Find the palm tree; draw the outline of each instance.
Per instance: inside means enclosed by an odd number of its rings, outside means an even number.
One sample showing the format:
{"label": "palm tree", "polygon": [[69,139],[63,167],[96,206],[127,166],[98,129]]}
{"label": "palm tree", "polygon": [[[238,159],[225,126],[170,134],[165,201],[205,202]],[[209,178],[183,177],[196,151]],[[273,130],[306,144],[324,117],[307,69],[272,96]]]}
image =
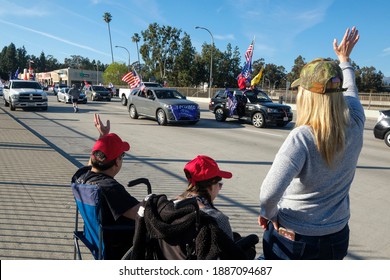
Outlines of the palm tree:
{"label": "palm tree", "polygon": [[138,59],[139,72],[141,72],[140,65],[140,59],[139,54],[138,43],[140,40],[139,34],[138,33],[134,33],[134,35],[132,37],[132,42],[135,42],[136,44],[137,49]]}
{"label": "palm tree", "polygon": [[112,59],[112,63],[114,63],[113,53],[112,44],[110,28],[110,23],[112,19],[112,17],[110,13],[109,12],[105,12],[103,16],[104,20],[108,25],[109,36],[110,42],[111,51]]}

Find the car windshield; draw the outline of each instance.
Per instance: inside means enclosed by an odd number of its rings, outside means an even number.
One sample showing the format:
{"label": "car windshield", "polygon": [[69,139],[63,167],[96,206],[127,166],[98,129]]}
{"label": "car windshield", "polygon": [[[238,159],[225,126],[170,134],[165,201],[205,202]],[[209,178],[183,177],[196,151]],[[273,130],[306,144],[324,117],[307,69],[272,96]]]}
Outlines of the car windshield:
{"label": "car windshield", "polygon": [[96,91],[108,91],[105,87],[101,86],[92,86],[93,90]]}
{"label": "car windshield", "polygon": [[177,91],[173,90],[155,90],[155,93],[158,99],[185,99],[185,97]]}
{"label": "car windshield", "polygon": [[38,89],[42,89],[40,85],[38,84],[40,83],[30,82],[19,81],[17,82],[13,82],[13,88],[21,88]]}
{"label": "car windshield", "polygon": [[254,92],[250,91],[246,91],[245,94],[251,103],[264,102],[272,102],[272,101],[268,96],[267,94],[261,91],[259,91],[257,95]]}

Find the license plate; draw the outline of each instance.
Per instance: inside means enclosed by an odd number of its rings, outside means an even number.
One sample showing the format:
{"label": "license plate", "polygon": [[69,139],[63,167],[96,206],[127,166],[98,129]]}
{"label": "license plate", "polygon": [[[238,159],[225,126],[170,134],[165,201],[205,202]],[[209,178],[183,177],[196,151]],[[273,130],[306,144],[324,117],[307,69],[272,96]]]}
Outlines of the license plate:
{"label": "license plate", "polygon": [[284,121],[288,121],[288,117],[284,117],[283,120]]}

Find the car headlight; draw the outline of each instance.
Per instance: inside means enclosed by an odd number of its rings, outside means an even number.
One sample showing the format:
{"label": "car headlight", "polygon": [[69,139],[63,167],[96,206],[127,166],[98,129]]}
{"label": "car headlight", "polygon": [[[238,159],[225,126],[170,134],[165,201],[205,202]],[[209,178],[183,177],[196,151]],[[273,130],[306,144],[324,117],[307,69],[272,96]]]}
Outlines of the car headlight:
{"label": "car headlight", "polygon": [[18,99],[19,94],[11,94],[11,99]]}
{"label": "car headlight", "polygon": [[42,98],[47,99],[47,93],[45,92],[42,93]]}
{"label": "car headlight", "polygon": [[172,110],[172,105],[164,104],[163,107],[167,109]]}
{"label": "car headlight", "polygon": [[278,113],[278,109],[272,108],[267,108],[267,112],[270,113]]}

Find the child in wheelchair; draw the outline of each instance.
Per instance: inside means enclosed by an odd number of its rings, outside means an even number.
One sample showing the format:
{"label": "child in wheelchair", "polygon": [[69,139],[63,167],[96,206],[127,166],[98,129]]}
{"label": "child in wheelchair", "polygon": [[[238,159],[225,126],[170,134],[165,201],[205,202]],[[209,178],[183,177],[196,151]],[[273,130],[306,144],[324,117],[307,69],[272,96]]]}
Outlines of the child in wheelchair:
{"label": "child in wheelchair", "polygon": [[132,248],[124,258],[129,259],[254,259],[256,254],[255,247],[259,240],[258,236],[253,234],[243,238],[237,233],[233,233],[227,216],[215,207],[213,202],[222,188],[223,184],[222,179],[228,179],[232,177],[232,173],[220,170],[217,164],[212,158],[201,155],[187,163],[184,170],[188,183],[187,189],[174,200],[168,200],[165,195],[152,195],[146,198],[141,204],[136,221],[136,230]]}

